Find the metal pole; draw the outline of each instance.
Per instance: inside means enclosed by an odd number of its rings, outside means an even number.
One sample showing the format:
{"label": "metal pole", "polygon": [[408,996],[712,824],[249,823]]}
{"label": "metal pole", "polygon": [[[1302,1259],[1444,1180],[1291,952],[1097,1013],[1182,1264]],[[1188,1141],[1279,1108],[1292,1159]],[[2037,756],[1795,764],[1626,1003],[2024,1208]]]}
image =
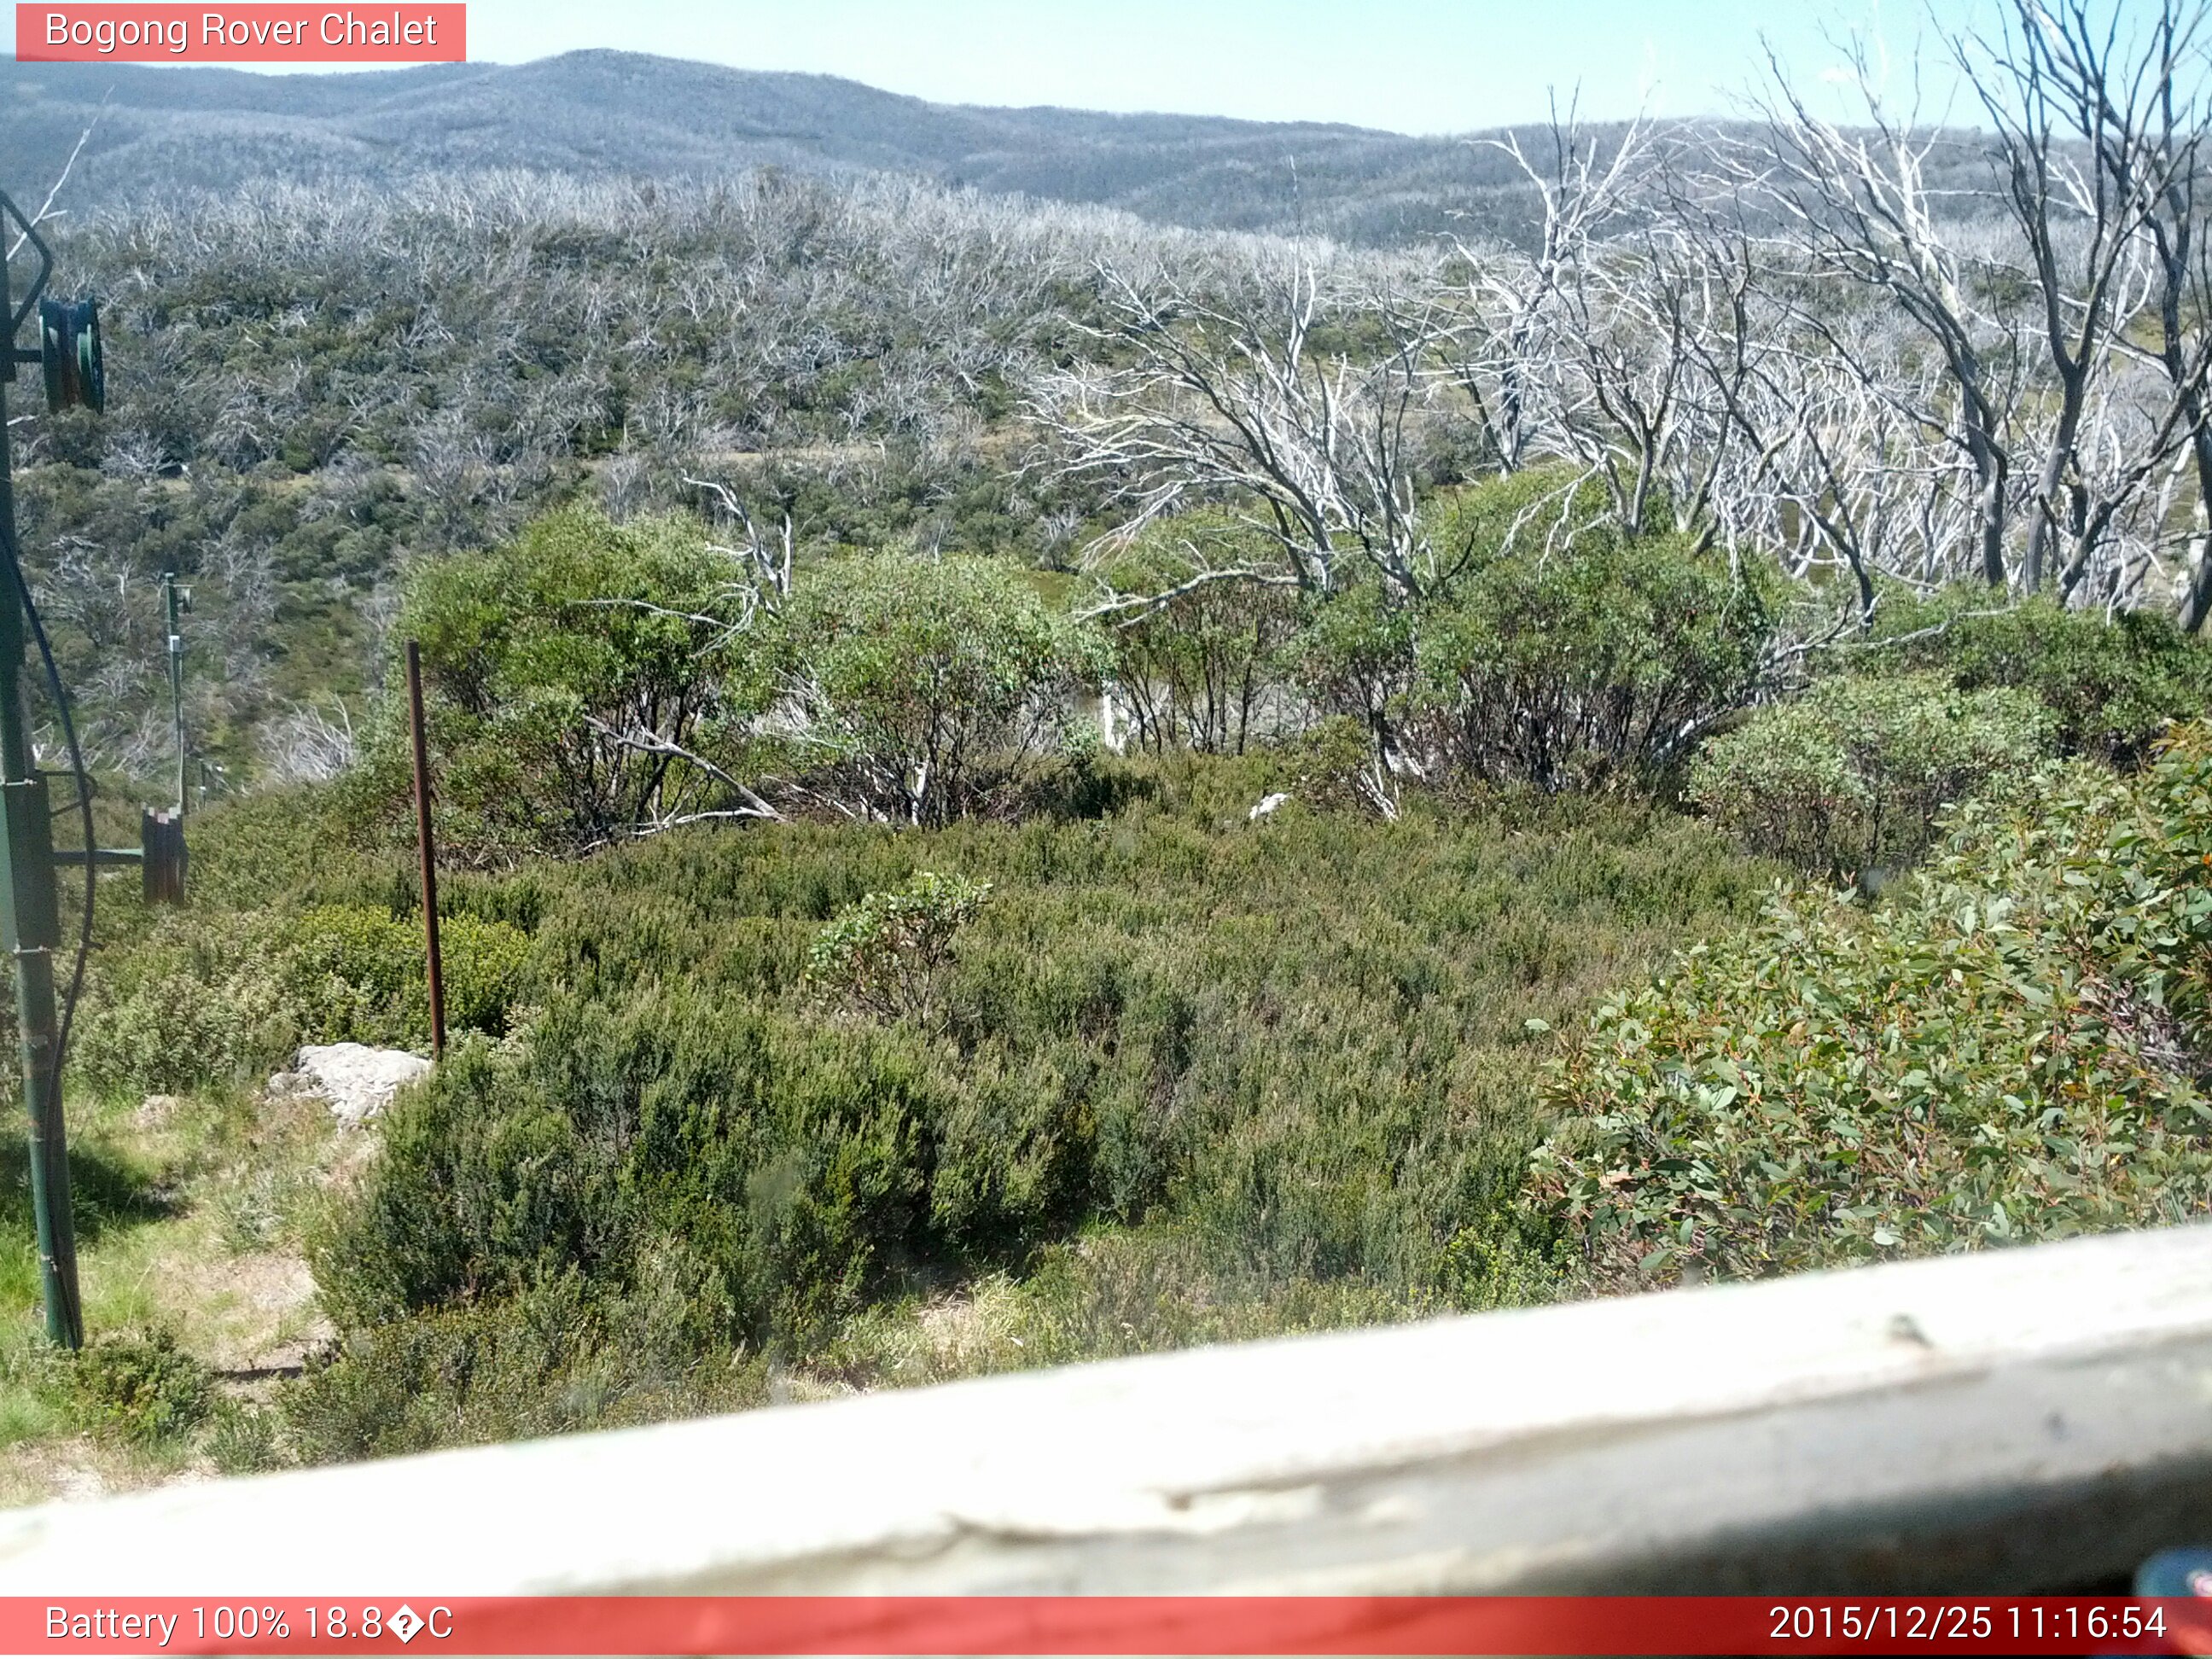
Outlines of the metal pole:
{"label": "metal pole", "polygon": [[173,569],[165,574],[164,581],[167,628],[167,656],[173,708],[173,730],[176,764],[176,817],[181,824],[187,807],[187,760],[183,697],[183,662],[184,648],[179,623],[179,605],[176,573]]}
{"label": "metal pole", "polygon": [[435,877],[435,854],[432,823],[425,726],[418,641],[410,639],[405,647],[425,937],[428,988],[434,1057],[442,1059],[445,1033]]}
{"label": "metal pole", "polygon": [[[29,1147],[29,1166],[47,1334],[55,1344],[74,1351],[83,1343],[60,1076],[53,964],[59,932],[50,812],[29,739],[22,686],[27,641],[3,385],[0,384],[0,937],[13,961]],[[0,256],[0,306],[11,299],[3,254]],[[15,344],[9,337],[5,381],[14,379]]]}

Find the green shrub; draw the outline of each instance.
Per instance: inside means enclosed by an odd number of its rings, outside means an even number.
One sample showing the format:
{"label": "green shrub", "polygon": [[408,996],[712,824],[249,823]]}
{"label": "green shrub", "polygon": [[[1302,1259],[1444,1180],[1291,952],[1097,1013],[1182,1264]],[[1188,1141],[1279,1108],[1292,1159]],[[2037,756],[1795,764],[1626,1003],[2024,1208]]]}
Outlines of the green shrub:
{"label": "green shrub", "polygon": [[1282,650],[1287,672],[1304,700],[1322,718],[1352,721],[1377,757],[1389,746],[1394,725],[1403,711],[1407,692],[1413,676],[1422,619],[1412,607],[1392,597],[1377,581],[1358,582],[1302,603],[1298,631]]}
{"label": "green shrub", "polygon": [[[395,639],[419,638],[435,761],[437,824],[441,847],[457,856],[491,861],[526,852],[574,853],[629,834],[650,817],[720,807],[727,793],[710,765],[683,756],[711,748],[717,725],[747,711],[728,706],[756,635],[736,625],[743,611],[728,561],[711,550],[697,524],[669,518],[616,526],[592,510],[566,509],[539,520],[505,546],[420,562],[410,570]],[[412,833],[403,671],[395,663],[360,767],[346,783],[356,816]]]}
{"label": "green shrub", "polygon": [[2033,815],[2013,818],[1988,803],[1961,809],[1951,847],[1892,902],[1871,909],[1830,892],[1788,894],[1751,934],[1689,953],[1671,978],[1610,1001],[1552,1074],[1547,1097],[1563,1121],[1534,1158],[1534,1201],[1559,1224],[1582,1277],[1597,1289],[1627,1289],[1691,1274],[1733,1278],[2189,1218],[2212,1204],[2212,1116],[2194,1080],[2205,1070],[2204,994],[2212,966],[2212,742],[2194,727],[2135,788],[2086,769],[2045,773]]}
{"label": "green shrub", "polygon": [[1288,713],[1279,658],[1298,625],[1299,605],[1292,589],[1250,580],[1217,580],[1190,586],[1194,552],[1216,570],[1264,562],[1250,559],[1250,532],[1220,514],[1188,514],[1153,526],[1103,573],[1108,586],[1124,598],[1169,595],[1155,605],[1112,613],[1117,696],[1132,711],[1134,740],[1155,754],[1178,746],[1208,753],[1243,753],[1250,743]]}
{"label": "green shrub", "polygon": [[2168,1062],[2189,1064],[2199,1078],[2206,1074],[2208,993],[2212,993],[2212,726],[2202,722],[2179,728],[2161,747],[2155,767],[2131,789],[2130,806],[2102,843],[2084,838],[2068,882],[2110,897],[2098,920],[2095,946],[2172,1030],[2160,1035],[2183,1046],[2166,1054]]}
{"label": "green shrub", "polygon": [[985,1370],[1064,1364],[1216,1343],[1405,1320],[1443,1304],[1360,1279],[1279,1277],[1237,1266],[1233,1251],[1187,1227],[1156,1226],[1095,1231],[1041,1252],[1021,1279],[987,1279],[972,1293],[969,1305],[983,1329],[949,1352],[933,1343],[919,1352],[910,1317],[881,1332],[859,1323],[833,1353],[833,1360],[873,1382],[932,1382]]}
{"label": "green shrub", "polygon": [[[284,982],[308,1040],[323,1042],[354,1041],[386,1047],[427,1043],[429,1027],[424,942],[419,917],[402,921],[384,911],[358,907],[322,906],[308,909],[286,925],[283,943]],[[441,968],[447,1028],[501,1033],[516,994],[529,939],[508,924],[453,914],[440,917]]]}
{"label": "green shrub", "polygon": [[924,870],[899,890],[872,893],[840,912],[818,934],[809,953],[809,975],[817,985],[881,1018],[935,1019],[957,936],[979,912],[989,892],[989,885]]}
{"label": "green shrub", "polygon": [[[325,905],[290,916],[279,908],[247,913],[198,909],[160,914],[140,939],[103,956],[79,1026],[75,1060],[96,1085],[168,1092],[282,1065],[303,1042],[422,1046],[428,1040],[427,981],[419,923],[362,907]],[[520,986],[528,938],[507,924],[458,914],[441,917],[441,957],[450,1027],[501,1032]]]}
{"label": "green shrub", "polygon": [[2101,610],[2069,610],[2048,597],[2035,597],[1989,615],[1990,590],[1975,583],[1924,600],[1894,593],[1884,596],[1876,640],[1850,653],[1855,662],[1885,662],[1947,674],[1963,690],[2010,687],[2035,696],[2051,710],[2063,749],[2131,768],[2145,760],[2165,723],[2203,719],[2212,708],[2212,645],[2185,635],[2163,611],[2142,608],[2108,617]]}
{"label": "green shrub", "polygon": [[260,792],[194,813],[190,823],[190,894],[194,910],[228,912],[338,902],[338,889],[356,889],[363,873],[356,825],[348,819],[348,791],[327,786],[299,785]]}
{"label": "green shrub", "polygon": [[261,1467],[276,1462],[319,1462],[395,1455],[451,1444],[520,1439],[765,1404],[762,1367],[723,1357],[708,1363],[683,1338],[695,1288],[668,1280],[625,1299],[592,1291],[573,1271],[538,1282],[514,1297],[487,1304],[466,1304],[355,1330],[286,1391],[234,1455]]}
{"label": "green shrub", "polygon": [[172,1334],[158,1331],[145,1336],[108,1336],[96,1340],[76,1355],[72,1381],[81,1411],[95,1422],[116,1427],[132,1438],[150,1445],[180,1439],[206,1419],[213,1404],[214,1390],[207,1369],[179,1348]]}
{"label": "green shrub", "polygon": [[1526,515],[1549,500],[1543,479],[1527,476],[1466,490],[1434,534],[1463,542],[1466,571],[1419,619],[1417,660],[1406,718],[1411,744],[1437,764],[1484,781],[1528,782],[1552,791],[1621,777],[1649,781],[1669,771],[1721,716],[1749,702],[1758,688],[1774,622],[1778,580],[1753,565],[1696,552],[1686,538],[1666,533],[1630,538],[1601,524],[1554,549]]}
{"label": "green shrub", "polygon": [[1802,696],[1759,709],[1735,730],[1709,740],[1692,767],[1689,794],[1698,806],[1762,852],[1791,860],[1808,870],[1848,880],[1870,871],[1902,869],[1928,849],[1942,809],[1963,799],[2015,795],[2051,750],[2053,720],[2027,692],[2002,689],[1961,692],[1939,674],[1912,674],[1890,678],[1853,677],[1819,680]]}
{"label": "green shrub", "polygon": [[1009,802],[1024,763],[1061,748],[1073,729],[1072,696],[1110,672],[1110,652],[1099,631],[1053,610],[1006,565],[982,558],[878,556],[835,560],[802,573],[777,625],[772,690],[797,714],[797,729],[779,723],[772,748],[844,809],[886,822],[935,826]]}
{"label": "green shrub", "polygon": [[[1768,873],[1682,816],[1565,798],[1459,819],[1415,806],[1389,826],[1304,811],[1246,822],[1271,763],[1177,759],[1114,818],[922,830],[783,823],[735,836],[684,832],[534,874],[539,915],[521,994],[539,1011],[514,1042],[454,1044],[436,1078],[386,1115],[380,1162],[313,1243],[318,1282],[348,1344],[430,1340],[447,1316],[504,1305],[573,1268],[594,1297],[628,1300],[675,1249],[702,1286],[686,1352],[835,1358],[842,1331],[925,1288],[1016,1271],[1091,1227],[1162,1224],[1211,1255],[1204,1283],[1267,1286],[1267,1308],[1376,1308],[1528,1299],[1542,1265],[1484,1229],[1516,1187],[1537,1130],[1526,1087],[1528,1018],[1561,1018],[1630,966],[1747,905]],[[910,891],[921,860],[992,891],[959,930],[927,1022],[825,1023],[812,966],[825,924],[871,896]]]}
{"label": "green shrub", "polygon": [[100,958],[73,1037],[74,1060],[98,1086],[169,1092],[281,1063],[299,1045],[301,1011],[287,998],[278,963],[277,922],[265,915],[195,910],[161,912],[141,939]]}
{"label": "green shrub", "polygon": [[1338,715],[1322,720],[1277,747],[1274,752],[1286,776],[1282,780],[1285,790],[1304,806],[1324,811],[1374,812],[1387,818],[1396,813],[1402,798],[1395,780],[1379,762],[1372,732],[1350,716]]}

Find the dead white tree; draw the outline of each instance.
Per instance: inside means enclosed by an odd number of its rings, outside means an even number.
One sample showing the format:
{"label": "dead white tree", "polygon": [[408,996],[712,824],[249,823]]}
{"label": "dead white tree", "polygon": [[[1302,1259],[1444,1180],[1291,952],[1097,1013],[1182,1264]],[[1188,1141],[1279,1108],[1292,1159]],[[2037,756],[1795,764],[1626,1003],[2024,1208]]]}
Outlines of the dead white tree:
{"label": "dead white tree", "polygon": [[1539,452],[1553,423],[1547,398],[1558,358],[1559,309],[1563,289],[1586,265],[1592,246],[1626,212],[1651,161],[1648,130],[1641,120],[1632,122],[1611,145],[1583,131],[1572,102],[1563,114],[1554,99],[1550,119],[1529,151],[1516,133],[1483,142],[1509,157],[1523,176],[1538,207],[1532,246],[1524,253],[1479,250],[1455,238],[1454,246],[1463,276],[1464,317],[1452,337],[1453,376],[1474,406],[1502,471],[1516,471]]}
{"label": "dead white tree", "polygon": [[1440,576],[1415,501],[1420,416],[1431,395],[1430,357],[1443,325],[1430,297],[1370,272],[1348,271],[1312,250],[1265,248],[1243,270],[1163,274],[1142,284],[1108,265],[1097,272],[1108,324],[1091,331],[1104,347],[1096,361],[1048,374],[1036,382],[1031,410],[1054,443],[1054,465],[1062,475],[1102,483],[1127,508],[1129,530],[1199,503],[1218,503],[1268,551],[1266,561],[1217,567],[1197,548],[1191,580],[1288,582],[1317,593],[1342,586],[1348,562],[1370,568],[1395,596],[1417,598]]}
{"label": "dead white tree", "polygon": [[724,626],[732,634],[750,628],[758,614],[774,614],[791,592],[795,527],[788,512],[782,514],[778,532],[773,536],[764,534],[741,497],[725,483],[686,476],[684,483],[707,494],[714,501],[724,523],[738,532],[738,539],[708,543],[710,550],[729,562],[732,572],[726,590],[729,602],[729,617]]}
{"label": "dead white tree", "polygon": [[337,701],[335,721],[319,706],[294,703],[284,714],[265,724],[258,735],[264,778],[272,783],[327,782],[349,769],[355,763],[358,746],[348,708],[342,699]]}
{"label": "dead white tree", "polygon": [[1677,219],[1595,246],[1559,278],[1558,446],[1605,483],[1616,521],[1632,536],[1650,529],[1656,498],[1662,496],[1671,526],[1709,546],[1719,532],[1711,507],[1742,430],[1728,412],[1766,347],[1753,335],[1751,283],[1754,271],[1747,250],[1720,238],[1698,236]]}
{"label": "dead white tree", "polygon": [[[2002,589],[2010,579],[2007,543],[2013,462],[2008,431],[2020,384],[2017,317],[1990,306],[1986,292],[1990,262],[1971,252],[1930,174],[1930,159],[1952,142],[1938,129],[1922,129],[1914,111],[1893,112],[1873,48],[1862,40],[1847,43],[1848,77],[1857,95],[1861,125],[1847,129],[1814,112],[1770,48],[1771,90],[1759,109],[1764,118],[1759,143],[1729,145],[1723,157],[1732,183],[1759,194],[1780,222],[1779,240],[1806,279],[1850,285],[1882,296],[1933,350],[1945,373],[1936,397],[1899,410],[1943,431],[1966,459],[1972,477],[1972,509],[1969,559],[1984,581]],[[1844,337],[1827,324],[1835,309],[1833,292],[1796,308],[1803,324],[1837,349]],[[1867,365],[1870,389],[1883,390]]]}
{"label": "dead white tree", "polygon": [[[64,211],[55,206],[80,156],[97,126],[99,116],[96,112],[94,119],[82,130],[38,209],[31,216],[27,226],[20,230],[8,249],[8,258],[12,260],[19,252],[36,227],[62,216]],[[111,93],[103,94],[100,111],[104,112]]]}
{"label": "dead white tree", "polygon": [[[2025,505],[2029,516],[2020,575],[2029,592],[2042,587],[2054,564],[2068,592],[2089,573],[2107,537],[2122,531],[2138,498],[2187,436],[2185,374],[2165,408],[2129,420],[2118,407],[2136,390],[2125,347],[2160,283],[2154,240],[2145,233],[2158,204],[2195,165],[2194,143],[2162,143],[2154,116],[2172,89],[2172,40],[2131,43],[2122,35],[2118,9],[2100,27],[2083,3],[2053,9],[2037,0],[2017,0],[2002,28],[1956,38],[1953,53],[1990,122],[2003,183],[1999,192],[2019,231],[2033,284],[2051,394],[2040,434],[2042,458]],[[2182,21],[2169,4],[2162,19],[2166,31]]]}
{"label": "dead white tree", "polygon": [[[2151,368],[2164,384],[2164,400],[2145,410],[2142,434],[2121,468],[2116,493],[2142,491],[2161,475],[2168,444],[2179,447],[2195,476],[2197,507],[2179,617],[2189,631],[2200,631],[2212,612],[2212,537],[2205,531],[2204,504],[2212,501],[2212,263],[2200,190],[2212,125],[2212,65],[2203,0],[2156,0],[2150,7],[2094,9],[2082,0],[2017,0],[2020,40],[2009,59],[2043,88],[2069,135],[2087,150],[2091,189],[2109,198],[2148,246],[2154,331],[2148,345],[2132,330],[2114,329],[2112,346]],[[2163,519],[2160,491],[2152,487],[2148,514]]]}

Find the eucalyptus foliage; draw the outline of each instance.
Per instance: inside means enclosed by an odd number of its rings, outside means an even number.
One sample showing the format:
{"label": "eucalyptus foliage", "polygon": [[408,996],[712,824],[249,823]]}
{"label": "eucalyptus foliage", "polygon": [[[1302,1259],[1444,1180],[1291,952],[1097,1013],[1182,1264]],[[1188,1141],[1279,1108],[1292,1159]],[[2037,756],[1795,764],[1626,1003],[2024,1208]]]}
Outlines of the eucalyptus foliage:
{"label": "eucalyptus foliage", "polygon": [[1025,765],[1062,749],[1075,730],[1073,699],[1110,672],[1109,649],[1098,630],[1051,606],[1004,562],[970,557],[882,555],[831,561],[800,574],[779,623],[769,692],[788,714],[765,735],[781,741],[792,770],[812,778],[810,793],[856,815],[912,824],[941,824],[1010,799]]}
{"label": "eucalyptus foliage", "polygon": [[1615,1291],[1697,1276],[1729,1279],[2189,1218],[2212,1208],[2212,1114],[2203,1096],[2212,931],[2212,733],[2189,727],[2137,783],[2072,765],[2040,777],[2036,811],[2019,816],[1984,803],[1959,811],[1946,850],[1889,902],[1875,907],[1818,888],[1780,894],[1758,928],[1686,952],[1670,977],[1611,1000],[1552,1070],[1545,1091],[1561,1123],[1534,1158],[1531,1202],[1561,1226],[1565,1251],[1588,1285]]}
{"label": "eucalyptus foliage", "polygon": [[1856,666],[1904,667],[1944,674],[1962,690],[2008,687],[2031,694],[2050,709],[2057,739],[2066,749],[2130,768],[2146,760],[2166,722],[2203,718],[2212,707],[2212,647],[2186,634],[2161,612],[2139,608],[2109,616],[2100,611],[2068,608],[2045,595],[1993,608],[1987,594],[1960,586],[1923,597],[1900,592],[1885,593],[1873,635],[1843,654]]}
{"label": "eucalyptus foliage", "polygon": [[932,1018],[936,1012],[958,933],[978,915],[990,892],[989,884],[923,870],[897,889],[870,893],[832,918],[813,941],[808,957],[808,976],[824,990],[883,1018]]}
{"label": "eucalyptus foliage", "polygon": [[1668,532],[1632,537],[1601,526],[1555,550],[1534,538],[1483,556],[1422,629],[1411,722],[1449,765],[1480,778],[1525,781],[1551,790],[1614,779],[1650,780],[1684,759],[1704,734],[1759,691],[1776,624],[1777,580],[1695,550],[1687,539]]}
{"label": "eucalyptus foliage", "polygon": [[[499,548],[421,563],[410,574],[397,635],[420,640],[439,781],[440,831],[449,849],[485,860],[529,851],[576,851],[621,837],[646,823],[725,805],[724,786],[702,753],[732,715],[732,669],[750,643],[731,589],[735,570],[696,528],[671,519],[617,526],[587,508],[549,514]],[[410,787],[401,672],[392,664],[383,719],[358,787],[373,793],[393,827],[402,825]]]}

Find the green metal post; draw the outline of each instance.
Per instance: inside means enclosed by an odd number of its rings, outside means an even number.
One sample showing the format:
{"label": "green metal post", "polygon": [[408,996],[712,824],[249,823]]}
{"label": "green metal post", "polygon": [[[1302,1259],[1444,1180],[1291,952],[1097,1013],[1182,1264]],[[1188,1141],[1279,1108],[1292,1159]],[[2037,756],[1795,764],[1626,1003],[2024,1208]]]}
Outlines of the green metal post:
{"label": "green metal post", "polygon": [[[0,937],[14,963],[24,1093],[28,1124],[29,1165],[47,1334],[57,1345],[73,1351],[83,1344],[68,1158],[59,1073],[54,963],[59,931],[50,811],[29,738],[22,684],[27,631],[23,611],[3,383],[0,385]],[[7,294],[5,258],[0,258],[0,304]]]}
{"label": "green metal post", "polygon": [[[13,381],[16,355],[12,331],[4,343],[7,360],[0,382],[0,941],[14,963],[32,1191],[47,1334],[57,1345],[72,1350],[82,1346],[82,1334],[64,1117],[60,1089],[54,962],[59,932],[51,813],[30,740],[22,683],[27,640],[12,485],[12,461],[6,416],[5,384]],[[0,306],[12,307],[15,299],[4,255],[0,255]]]}
{"label": "green metal post", "polygon": [[167,628],[167,655],[173,709],[173,730],[176,763],[176,817],[180,824],[187,811],[187,762],[183,694],[183,664],[184,648],[179,623],[179,604],[176,573],[173,569],[165,574],[164,582]]}

